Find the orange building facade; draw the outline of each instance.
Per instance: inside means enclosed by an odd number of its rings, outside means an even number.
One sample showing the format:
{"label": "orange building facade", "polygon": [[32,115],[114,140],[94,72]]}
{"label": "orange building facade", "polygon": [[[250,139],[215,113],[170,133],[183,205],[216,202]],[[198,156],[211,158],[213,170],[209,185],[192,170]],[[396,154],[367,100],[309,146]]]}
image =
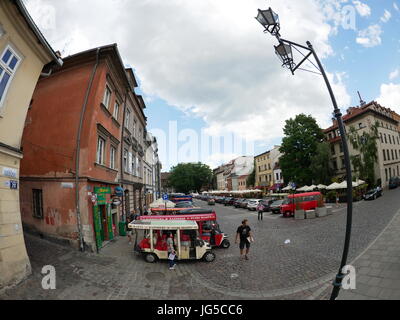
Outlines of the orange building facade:
{"label": "orange building facade", "polygon": [[40,79],[38,83],[28,112],[22,142],[24,157],[21,163],[21,214],[25,230],[80,248],[97,251],[118,234],[120,222],[125,221],[123,190],[120,186],[121,172],[121,149],[127,96],[135,93],[128,73],[123,64],[115,44],[87,51],[65,58],[63,68],[53,69],[50,77]]}

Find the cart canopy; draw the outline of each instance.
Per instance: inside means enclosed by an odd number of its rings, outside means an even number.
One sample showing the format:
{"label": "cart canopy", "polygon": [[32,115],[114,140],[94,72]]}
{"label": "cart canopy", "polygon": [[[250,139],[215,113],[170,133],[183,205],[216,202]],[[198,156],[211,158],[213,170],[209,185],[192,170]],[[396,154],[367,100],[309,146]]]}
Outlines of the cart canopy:
{"label": "cart canopy", "polygon": [[198,226],[195,221],[177,220],[138,220],[129,224],[128,227],[131,229],[147,230],[151,229],[158,230],[197,230]]}

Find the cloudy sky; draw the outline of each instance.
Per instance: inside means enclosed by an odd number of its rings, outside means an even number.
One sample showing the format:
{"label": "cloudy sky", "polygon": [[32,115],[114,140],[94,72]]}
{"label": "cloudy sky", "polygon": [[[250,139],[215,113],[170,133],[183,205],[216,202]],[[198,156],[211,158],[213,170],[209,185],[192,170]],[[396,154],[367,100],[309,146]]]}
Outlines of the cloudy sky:
{"label": "cloudy sky", "polygon": [[[167,0],[23,0],[31,14],[55,50],[60,50],[64,56],[106,44],[117,43],[125,64],[133,67],[140,84],[138,92],[145,96],[149,129],[159,137],[161,158],[166,169],[180,161],[201,160],[215,166],[240,154],[252,155],[262,153],[281,141],[285,120],[301,112],[313,115],[323,128],[331,124],[332,108],[322,77],[311,73],[299,71],[293,76],[281,66],[273,50],[276,39],[262,33],[263,29],[254,18],[258,8],[265,9],[271,6],[280,16],[282,37],[301,43],[311,41],[320,56],[332,82],[337,99],[343,111],[350,106],[359,104],[357,89],[365,101],[376,100],[400,113],[400,39],[398,32],[400,25],[400,1],[384,0]],[[228,142],[206,144],[206,137],[223,135],[248,139],[247,148],[230,147]],[[177,134],[173,134],[175,122]],[[196,146],[196,153],[191,146]]]}

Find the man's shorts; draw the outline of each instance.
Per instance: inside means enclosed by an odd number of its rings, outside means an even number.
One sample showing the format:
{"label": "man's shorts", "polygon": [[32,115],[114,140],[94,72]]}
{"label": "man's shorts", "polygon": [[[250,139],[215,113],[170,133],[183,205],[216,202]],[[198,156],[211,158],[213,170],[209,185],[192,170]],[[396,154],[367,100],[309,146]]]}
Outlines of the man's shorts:
{"label": "man's shorts", "polygon": [[127,234],[128,236],[132,236],[133,232],[132,230],[128,231],[127,230]]}
{"label": "man's shorts", "polygon": [[240,240],[240,246],[239,246],[242,251],[246,246],[246,249],[249,249],[250,247],[250,242],[246,240]]}

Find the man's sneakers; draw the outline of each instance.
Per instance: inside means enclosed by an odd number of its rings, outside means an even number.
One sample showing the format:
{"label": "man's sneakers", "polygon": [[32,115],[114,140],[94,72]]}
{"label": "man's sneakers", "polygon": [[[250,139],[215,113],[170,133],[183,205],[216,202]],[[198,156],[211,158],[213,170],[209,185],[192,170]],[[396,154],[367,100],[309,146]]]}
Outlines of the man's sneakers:
{"label": "man's sneakers", "polygon": [[169,270],[175,270],[175,265],[174,267],[170,267]]}
{"label": "man's sneakers", "polygon": [[247,255],[245,255],[245,260],[249,260],[249,259]]}

